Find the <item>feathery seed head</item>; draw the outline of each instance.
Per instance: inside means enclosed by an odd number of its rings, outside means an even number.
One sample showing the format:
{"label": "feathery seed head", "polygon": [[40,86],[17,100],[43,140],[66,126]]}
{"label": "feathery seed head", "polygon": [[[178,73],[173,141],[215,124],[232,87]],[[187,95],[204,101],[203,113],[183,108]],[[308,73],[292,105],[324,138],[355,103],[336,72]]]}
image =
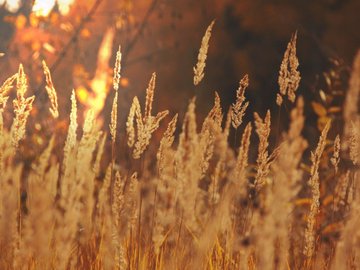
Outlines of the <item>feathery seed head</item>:
{"label": "feathery seed head", "polygon": [[194,84],[195,86],[199,84],[202,80],[204,76],[204,71],[206,64],[206,60],[208,51],[210,36],[211,38],[211,33],[215,20],[211,22],[211,23],[208,27],[202,40],[201,45],[198,56],[198,61],[195,67],[193,68],[194,72]]}
{"label": "feathery seed head", "polygon": [[297,31],[292,36],[292,37],[288,45],[283,58],[280,68],[278,82],[280,88],[280,92],[277,96],[277,105],[282,105],[282,99],[281,95],[283,96],[287,95],[289,100],[294,103],[296,97],[295,93],[299,86],[300,80],[301,80],[300,73],[297,69],[298,69],[299,63],[296,53]]}
{"label": "feathery seed head", "polygon": [[58,118],[59,114],[58,109],[58,101],[56,91],[53,84],[50,71],[45,61],[42,61],[42,64],[47,85],[45,87],[49,98],[51,103],[51,107],[49,109],[50,112],[55,119]]}
{"label": "feathery seed head", "polygon": [[17,76],[17,99],[13,100],[13,105],[15,114],[15,118],[12,125],[11,130],[12,144],[17,149],[19,141],[23,139],[25,135],[26,122],[31,110],[32,110],[32,106],[35,96],[27,97],[26,99],[25,94],[27,90],[27,81],[26,76],[24,72],[22,64],[20,64],[19,69]]}
{"label": "feathery seed head", "polygon": [[118,101],[118,91],[116,90],[112,106],[111,116],[110,131],[112,141],[115,142],[116,138],[117,120],[117,113],[118,107],[117,109]]}
{"label": "feathery seed head", "polygon": [[151,79],[150,79],[148,87],[146,91],[146,98],[145,109],[145,113],[144,117],[149,117],[151,116],[153,100],[154,99],[154,95],[156,79],[156,74],[155,71],[152,75]]}
{"label": "feathery seed head", "polygon": [[246,74],[240,82],[239,87],[236,93],[236,101],[237,102],[232,105],[232,126],[236,129],[241,125],[242,121],[242,119],[249,104],[249,102],[244,103],[245,99],[244,93],[247,88],[249,84],[249,78],[247,74]]}
{"label": "feathery seed head", "polygon": [[114,70],[113,84],[113,88],[117,91],[118,91],[120,82],[121,74],[120,75],[121,69],[121,60],[122,56],[121,51],[121,46],[119,46],[116,56],[116,58]]}

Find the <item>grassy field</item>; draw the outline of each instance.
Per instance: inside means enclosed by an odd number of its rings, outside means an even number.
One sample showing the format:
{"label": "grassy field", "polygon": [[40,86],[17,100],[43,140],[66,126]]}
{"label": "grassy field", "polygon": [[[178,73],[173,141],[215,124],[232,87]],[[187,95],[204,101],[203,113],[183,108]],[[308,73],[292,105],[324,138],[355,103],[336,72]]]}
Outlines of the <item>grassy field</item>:
{"label": "grassy field", "polygon": [[[87,112],[82,128],[78,127],[78,113],[75,91],[69,99],[71,106],[67,135],[63,137],[55,130],[42,152],[33,160],[24,160],[23,153],[27,147],[27,124],[35,97],[29,95],[26,73],[21,64],[17,73],[3,83],[0,92],[0,269],[262,269],[356,269],[359,264],[359,208],[360,122],[358,103],[360,88],[360,52],[355,59],[344,106],[340,112],[344,128],[338,136],[331,137],[331,116],[322,123],[317,146],[309,150],[307,139],[303,136],[305,100],[296,93],[301,80],[296,52],[297,32],[287,46],[279,73],[279,91],[274,101],[279,107],[286,106],[290,113],[283,111],[281,118],[289,120],[288,129],[279,131],[275,144],[268,140],[280,116],[269,111],[264,115],[254,114],[254,122],[243,123],[243,117],[247,112],[246,90],[250,82],[247,74],[241,79],[238,90],[234,92],[234,102],[229,110],[223,110],[219,96],[215,91],[213,107],[199,127],[196,111],[197,97],[190,100],[183,120],[167,111],[152,112],[157,75],[153,73],[146,91],[145,105],[135,96],[129,111],[125,131],[118,127],[118,101],[121,97],[121,48],[116,56],[112,94],[114,98],[110,126],[101,128],[92,109]],[[204,34],[194,70],[194,88],[206,77],[206,60],[213,21]],[[54,124],[58,121],[59,111],[56,91],[45,61],[43,66],[50,106],[48,116]],[[4,111],[13,110],[12,123],[8,126],[9,119],[3,119]],[[320,115],[324,109],[314,102],[313,107]],[[310,160],[304,159],[304,152],[311,150]],[[158,140],[160,125],[165,131]],[[230,133],[235,138],[235,146],[229,139]],[[12,104],[7,100],[16,93]],[[119,140],[125,151],[118,149]],[[256,151],[255,158],[248,154]]]}

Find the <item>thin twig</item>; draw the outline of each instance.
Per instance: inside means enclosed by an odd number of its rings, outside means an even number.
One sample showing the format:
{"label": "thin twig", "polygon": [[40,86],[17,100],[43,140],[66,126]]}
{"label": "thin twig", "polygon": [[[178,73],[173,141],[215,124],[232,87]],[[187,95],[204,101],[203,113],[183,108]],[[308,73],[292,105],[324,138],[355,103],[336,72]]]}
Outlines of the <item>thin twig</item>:
{"label": "thin twig", "polygon": [[127,59],[129,54],[136,44],[138,40],[142,34],[144,30],[151,15],[155,9],[158,0],[153,0],[148,9],[139,27],[137,32],[133,38],[126,47],[123,54],[123,63],[126,63]]}

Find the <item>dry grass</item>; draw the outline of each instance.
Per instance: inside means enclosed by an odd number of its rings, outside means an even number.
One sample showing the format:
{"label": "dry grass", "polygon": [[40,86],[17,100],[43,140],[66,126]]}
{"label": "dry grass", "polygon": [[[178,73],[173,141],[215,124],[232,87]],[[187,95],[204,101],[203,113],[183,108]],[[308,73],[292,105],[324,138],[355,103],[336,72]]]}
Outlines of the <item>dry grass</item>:
{"label": "dry grass", "polygon": [[[155,72],[150,79],[143,114],[138,98],[134,97],[127,120],[125,131],[119,129],[117,113],[118,98],[123,98],[119,86],[121,59],[120,48],[117,54],[114,81],[115,95],[112,108],[109,141],[106,131],[100,131],[92,109],[87,112],[82,131],[78,131],[76,96],[73,91],[71,98],[71,109],[67,137],[62,139],[56,132],[38,157],[30,163],[22,159],[22,152],[26,147],[26,125],[35,97],[27,97],[27,79],[21,64],[17,74],[9,78],[0,89],[0,269],[356,269],[359,265],[359,216],[360,210],[359,168],[360,144],[358,103],[360,53],[356,59],[346,102],[348,106],[344,113],[346,126],[343,137],[337,135],[333,142],[330,122],[325,126],[309,162],[303,155],[308,148],[307,140],[302,136],[305,121],[303,97],[294,97],[300,81],[295,47],[297,35],[294,34],[286,50],[279,77],[280,97],[287,95],[291,102],[296,101],[289,116],[289,129],[282,134],[280,143],[274,145],[270,140],[272,127],[270,110],[263,119],[256,113],[254,124],[248,123],[244,129],[239,148],[235,149],[229,145],[229,136],[242,128],[243,117],[248,106],[244,95],[249,83],[247,74],[241,81],[236,95],[237,99],[224,118],[220,97],[216,92],[214,105],[199,129],[197,124],[196,99],[190,101],[183,120],[174,114],[160,142],[153,135],[170,112],[165,111],[152,115],[156,77]],[[202,80],[212,23],[205,34],[194,79],[195,85]],[[14,120],[10,127],[4,126],[3,115],[8,97],[16,80],[16,98],[13,102]],[[58,116],[57,98],[49,70],[44,62],[48,93],[51,101],[50,112],[54,119]],[[125,134],[131,157],[115,149],[117,139],[124,139]],[[250,155],[251,150],[258,150],[255,157]],[[252,138],[253,125],[257,136]],[[110,145],[111,157],[106,154]]]}
{"label": "dry grass", "polygon": [[204,71],[206,64],[206,60],[209,46],[209,42],[211,37],[211,32],[213,27],[216,21],[212,21],[210,25],[208,27],[203,37],[199,51],[198,56],[198,60],[196,65],[193,69],[194,73],[194,76],[193,81],[195,86],[199,84],[202,80],[204,77]]}
{"label": "dry grass", "polygon": [[300,80],[301,80],[300,73],[297,69],[298,69],[299,63],[296,53],[297,32],[295,32],[292,37],[290,41],[284,54],[284,57],[280,67],[278,82],[280,87],[279,92],[280,92],[277,96],[276,103],[280,106],[283,101],[283,96],[287,96],[291,102],[295,102],[296,97],[295,93],[299,86]]}

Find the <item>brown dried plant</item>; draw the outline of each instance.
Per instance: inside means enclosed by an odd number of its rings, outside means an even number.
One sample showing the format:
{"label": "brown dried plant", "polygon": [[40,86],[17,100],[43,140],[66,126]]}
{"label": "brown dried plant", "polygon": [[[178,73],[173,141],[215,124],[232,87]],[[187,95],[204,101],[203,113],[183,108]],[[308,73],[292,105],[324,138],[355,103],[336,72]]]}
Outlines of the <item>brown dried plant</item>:
{"label": "brown dried plant", "polygon": [[214,153],[214,149],[215,133],[217,133],[221,127],[223,115],[222,116],[221,102],[220,98],[217,92],[215,92],[215,96],[214,105],[206,117],[203,123],[201,131],[199,137],[199,145],[200,149],[199,150],[202,156],[201,161],[201,165],[202,175],[205,175],[208,169],[210,160]]}
{"label": "brown dried plant", "polygon": [[349,186],[350,180],[350,171],[345,172],[347,173],[341,175],[337,184],[335,188],[334,195],[334,211],[339,211],[342,206],[343,208],[346,204]]}
{"label": "brown dried plant", "polygon": [[[150,142],[153,131],[154,132],[158,129],[160,122],[168,115],[169,111],[163,111],[159,113],[155,116],[152,116],[152,110],[155,87],[156,78],[156,74],[153,73],[146,91],[145,113],[143,117],[140,105],[137,97],[135,97],[131,106],[128,118],[126,125],[127,126],[128,144],[130,147],[134,146],[133,153],[133,159],[139,159],[144,151],[145,151]],[[136,123],[136,141],[135,138],[135,134],[134,119]]]}
{"label": "brown dried plant", "polygon": [[356,121],[351,123],[350,131],[349,146],[350,158],[355,166],[360,164],[360,119]]}
{"label": "brown dried plant", "polygon": [[308,183],[311,188],[312,194],[312,200],[309,213],[307,219],[307,226],[305,232],[305,242],[304,253],[309,259],[314,255],[315,249],[316,234],[315,227],[316,217],[318,214],[320,206],[320,189],[319,168],[321,157],[325,148],[326,144],[327,135],[330,128],[330,120],[326,125],[321,134],[317,147],[315,151],[311,153],[311,158],[312,164],[310,173],[311,175]]}
{"label": "brown dried plant", "polygon": [[212,21],[210,25],[208,27],[204,35],[202,40],[201,45],[198,56],[198,60],[196,65],[193,69],[194,73],[194,84],[195,86],[199,84],[202,80],[204,77],[204,70],[206,65],[206,61],[209,45],[209,41],[211,36],[211,32],[213,27],[216,21]]}
{"label": "brown dried plant", "polygon": [[[252,140],[253,123],[245,125],[239,147],[235,149],[228,143],[242,123],[247,104],[244,95],[249,76],[244,76],[236,93],[236,99],[225,116],[220,96],[216,91],[212,108],[201,123],[196,110],[196,97],[191,99],[184,114],[175,114],[158,142],[154,133],[169,111],[152,115],[156,76],[152,75],[146,93],[145,105],[142,109],[138,98],[134,97],[126,123],[127,145],[115,152],[115,142],[121,131],[117,123],[118,92],[120,85],[121,52],[119,47],[115,62],[113,87],[115,91],[110,118],[110,141],[105,132],[101,131],[93,109],[87,110],[81,130],[78,130],[78,110],[74,90],[71,96],[71,108],[66,138],[56,127],[51,137],[45,132],[39,141],[37,129],[26,129],[27,120],[35,97],[27,97],[27,79],[21,64],[17,74],[7,79],[0,90],[0,269],[58,269],[62,270],[85,269],[241,269],[355,269],[359,264],[360,190],[359,186],[360,140],[358,104],[359,82],[358,55],[355,60],[344,110],[344,135],[336,136],[332,146],[327,148],[330,122],[323,129],[316,148],[307,164],[307,141],[313,142],[305,125],[305,100],[299,96],[289,116],[289,126],[279,138],[280,142],[273,145],[271,138],[271,114],[268,110],[263,120],[256,112],[254,126],[258,141]],[[297,68],[295,32],[285,54],[279,78],[281,100],[285,94],[293,102],[300,77]],[[193,81],[199,83],[203,76],[212,23],[204,37]],[[58,111],[55,92],[48,69],[44,63],[53,119]],[[16,93],[13,125],[8,126],[10,114],[5,106],[16,80]],[[141,162],[127,160],[128,149],[135,159],[142,158]],[[22,138],[36,145],[24,143],[18,147]],[[111,156],[107,150],[112,146]],[[183,127],[177,132],[178,124]]]}
{"label": "brown dried plant", "polygon": [[297,31],[292,36],[290,41],[287,46],[280,68],[278,82],[280,89],[279,93],[277,95],[276,103],[280,106],[283,101],[283,96],[287,96],[290,101],[294,102],[296,97],[295,93],[299,86],[300,80],[301,80],[300,73],[297,69],[298,69],[299,63],[296,53]]}
{"label": "brown dried plant", "polygon": [[72,177],[75,170],[75,149],[77,142],[77,129],[78,125],[77,120],[77,108],[75,92],[73,89],[71,97],[71,103],[70,122],[64,148],[64,156],[62,166],[62,177],[63,181],[61,187],[61,193],[63,198],[68,196],[69,193],[73,184],[73,181],[70,181],[71,175]]}
{"label": "brown dried plant", "polygon": [[116,56],[116,60],[114,70],[113,85],[114,91],[115,89],[115,94],[112,106],[111,117],[110,128],[110,132],[113,145],[116,141],[117,125],[118,103],[118,93],[121,75],[120,73],[121,71],[121,60],[122,56],[121,51],[121,47],[119,46]]}
{"label": "brown dried plant", "polygon": [[[301,160],[304,152],[307,147],[307,143],[301,134],[305,123],[304,110],[304,100],[300,96],[297,101],[296,106],[291,112],[290,117],[291,122],[288,132],[283,135],[283,141],[280,147],[277,157],[271,166],[274,175],[273,198],[270,208],[270,217],[274,219],[273,221],[277,229],[271,234],[275,235],[275,241],[278,241],[278,248],[274,257],[278,260],[277,269],[283,269],[289,259],[289,251],[292,238],[291,234],[293,219],[291,214],[295,208],[293,203],[301,189],[301,182],[303,173],[300,167]],[[277,209],[283,209],[279,212]]]}
{"label": "brown dried plant", "polygon": [[95,160],[93,169],[95,173],[95,176],[98,177],[101,172],[101,160],[103,156],[104,153],[107,136],[107,134],[103,134],[103,135],[98,145],[98,148]]}
{"label": "brown dried plant", "polygon": [[269,143],[268,141],[270,133],[271,117],[270,111],[268,109],[266,116],[264,120],[256,113],[254,113],[256,132],[259,139],[258,154],[256,162],[257,164],[257,171],[254,183],[255,189],[260,190],[266,183],[267,179],[266,179],[269,173],[269,169],[271,164],[271,160],[273,159],[273,155],[269,155],[268,148]]}
{"label": "brown dried plant", "polygon": [[116,58],[114,70],[113,84],[113,88],[117,91],[119,90],[120,81],[121,77],[121,58],[122,60],[121,46],[119,46],[116,56]]}
{"label": "brown dried plant", "polygon": [[15,116],[11,129],[11,133],[12,143],[15,148],[18,146],[20,140],[22,140],[25,136],[27,119],[32,109],[32,105],[35,98],[35,95],[27,98],[25,96],[28,87],[26,75],[25,75],[22,64],[20,64],[19,69],[17,75],[17,81],[16,86],[17,90],[16,95],[17,93],[17,99],[13,101]]}
{"label": "brown dried plant", "polygon": [[0,88],[0,109],[1,111],[5,108],[7,100],[8,100],[8,96],[9,92],[13,86],[14,81],[17,79],[17,74],[15,74],[7,79]]}
{"label": "brown dried plant", "polygon": [[358,50],[354,60],[353,67],[349,83],[349,88],[346,94],[344,107],[343,112],[344,124],[342,145],[345,151],[349,148],[348,142],[350,135],[352,126],[352,122],[358,121],[359,117],[359,109],[358,107],[360,91],[360,50]]}
{"label": "brown dried plant", "polygon": [[[358,230],[360,223],[359,214],[360,216],[360,196],[356,196],[354,200],[350,204],[351,208],[348,219],[341,233],[341,238],[336,247],[336,251],[331,269],[355,269],[359,265],[360,261],[358,255],[359,250],[358,248],[360,243],[359,238]],[[359,172],[357,171],[354,176],[354,180],[357,181],[359,180]],[[356,194],[359,194],[359,185],[357,185],[355,190],[357,191]]]}
{"label": "brown dried plant", "polygon": [[118,101],[118,93],[116,90],[112,106],[111,114],[110,131],[112,141],[114,144],[116,140],[117,126]]}
{"label": "brown dried plant", "polygon": [[239,185],[243,184],[243,180],[247,179],[246,175],[246,171],[248,166],[248,161],[249,157],[248,157],[250,146],[250,140],[252,129],[251,123],[248,123],[245,129],[242,137],[241,144],[239,149],[239,153],[237,158],[236,167],[236,178],[239,182]]}
{"label": "brown dried plant", "polygon": [[334,149],[332,158],[330,160],[333,166],[334,166],[335,172],[336,173],[338,172],[340,160],[340,154],[341,146],[340,137],[341,136],[337,135],[334,141]]}
{"label": "brown dried plant", "polygon": [[176,114],[169,123],[167,128],[160,142],[160,145],[157,154],[157,161],[158,173],[161,178],[161,176],[165,167],[165,153],[172,145],[174,141],[174,135],[178,118],[178,114]]}
{"label": "brown dried plant", "polygon": [[45,61],[42,62],[43,68],[43,69],[46,81],[46,85],[45,88],[46,90],[51,103],[51,107],[49,108],[50,112],[55,119],[58,118],[59,114],[58,107],[58,100],[56,91],[53,84],[50,71]]}
{"label": "brown dried plant", "polygon": [[249,102],[244,103],[245,99],[245,91],[249,84],[249,79],[248,75],[245,75],[241,81],[238,89],[236,93],[236,101],[232,106],[232,126],[236,129],[241,125],[243,117],[247,108],[249,104]]}

